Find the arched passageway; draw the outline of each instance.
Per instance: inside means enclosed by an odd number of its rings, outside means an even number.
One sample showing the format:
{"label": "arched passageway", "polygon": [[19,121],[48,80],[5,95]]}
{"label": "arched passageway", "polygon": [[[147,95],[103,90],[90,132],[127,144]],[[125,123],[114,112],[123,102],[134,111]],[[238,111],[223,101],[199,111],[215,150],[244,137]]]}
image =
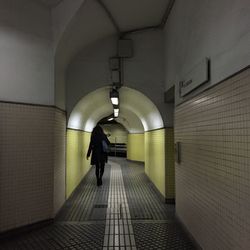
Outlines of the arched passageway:
{"label": "arched passageway", "polygon": [[[139,91],[126,87],[119,88],[120,101],[119,105],[120,111],[119,115],[115,120],[126,128],[128,132],[127,141],[127,159],[130,160],[142,162],[145,164],[145,172],[163,196],[164,198],[169,200],[174,199],[174,188],[168,188],[167,177],[169,178],[168,173],[173,172],[173,165],[166,169],[166,148],[165,143],[166,133],[173,132],[164,127],[163,121],[160,113],[157,108],[151,100]],[[91,133],[94,126],[102,119],[113,114],[113,107],[110,100],[109,95],[111,88],[108,86],[96,90],[83,97],[75,106],[70,115],[68,121],[67,144],[67,197],[69,196],[88,171],[90,166],[85,157]],[[172,173],[171,186],[173,182],[174,175]]]}
{"label": "arched passageway", "polygon": [[[81,98],[109,84],[119,84],[131,89],[121,107],[120,117],[116,120],[127,129],[128,159],[145,163],[145,173],[152,182],[140,182],[139,187],[147,183],[155,187],[167,201],[174,197],[174,174],[176,170],[176,215],[203,249],[248,249],[250,226],[249,194],[250,190],[249,151],[250,137],[249,88],[250,74],[249,70],[250,12],[248,0],[229,1],[131,0],[122,1],[112,0],[1,0],[0,5],[0,51],[0,215],[0,233],[53,219],[65,202],[65,157],[66,127],[70,113]],[[86,101],[72,117],[67,132],[67,198],[90,169],[89,163],[85,158],[91,130],[96,121],[111,112],[108,104],[94,98],[92,105]],[[69,248],[72,234],[67,238],[67,228],[80,230],[78,240],[86,228],[96,228],[88,220],[84,225],[65,224],[61,234],[61,224],[55,224],[49,237],[50,248]],[[155,117],[156,112],[148,112],[153,106],[147,106],[147,100],[139,102],[141,93],[149,98],[160,112],[163,124]],[[150,228],[150,232],[155,231],[152,222],[134,226],[140,228],[146,243],[148,234],[143,228]],[[31,236],[29,247],[26,240],[22,244],[24,249],[35,249],[42,245],[41,241],[35,246]],[[175,127],[175,139],[178,158],[174,166],[174,148],[173,123]],[[115,57],[122,63],[113,69],[109,63]],[[130,43],[128,54],[118,45]],[[130,162],[126,161],[130,170],[137,167]],[[94,188],[90,180],[84,189]],[[47,249],[49,235],[45,232],[45,243]],[[155,199],[144,200],[145,207]],[[122,76],[115,81],[114,74]],[[66,237],[65,245],[59,241]],[[110,167],[116,170],[117,162]],[[157,236],[152,243],[159,243]],[[54,229],[60,232],[54,237]],[[140,91],[137,96],[133,90]],[[5,244],[4,249],[10,248]]]}

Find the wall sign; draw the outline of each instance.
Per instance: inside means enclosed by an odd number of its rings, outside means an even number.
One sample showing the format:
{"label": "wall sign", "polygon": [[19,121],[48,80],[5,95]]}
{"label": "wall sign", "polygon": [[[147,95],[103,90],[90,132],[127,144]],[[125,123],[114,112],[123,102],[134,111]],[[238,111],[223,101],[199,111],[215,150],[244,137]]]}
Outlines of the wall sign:
{"label": "wall sign", "polygon": [[180,96],[183,97],[188,94],[195,89],[201,85],[209,81],[210,70],[209,63],[209,59],[207,58],[205,58],[202,62],[197,65],[196,66],[196,67],[184,76],[184,80],[179,82],[179,84]]}

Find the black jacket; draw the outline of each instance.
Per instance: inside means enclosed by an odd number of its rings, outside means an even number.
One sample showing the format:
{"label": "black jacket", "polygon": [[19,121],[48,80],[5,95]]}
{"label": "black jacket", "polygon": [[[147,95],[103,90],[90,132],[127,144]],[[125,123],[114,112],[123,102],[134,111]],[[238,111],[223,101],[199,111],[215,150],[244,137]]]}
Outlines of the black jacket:
{"label": "black jacket", "polygon": [[91,136],[91,138],[87,154],[87,157],[89,157],[92,152],[91,161],[91,165],[95,165],[97,163],[103,164],[108,161],[108,156],[106,152],[103,151],[103,147],[102,143],[103,139],[109,146],[110,144],[110,143],[106,135],[104,133],[103,135],[93,136]]}

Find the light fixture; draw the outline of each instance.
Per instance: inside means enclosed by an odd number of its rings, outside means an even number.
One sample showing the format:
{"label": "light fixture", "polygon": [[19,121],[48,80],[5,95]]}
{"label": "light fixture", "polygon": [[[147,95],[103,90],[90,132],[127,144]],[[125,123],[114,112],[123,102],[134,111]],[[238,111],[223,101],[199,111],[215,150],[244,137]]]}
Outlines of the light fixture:
{"label": "light fixture", "polygon": [[119,108],[114,108],[114,117],[118,117],[119,113]]}
{"label": "light fixture", "polygon": [[110,98],[113,105],[118,105],[119,103],[119,93],[116,89],[112,89],[112,91],[110,93]]}
{"label": "light fixture", "polygon": [[107,120],[110,121],[114,120],[114,118],[112,117]]}

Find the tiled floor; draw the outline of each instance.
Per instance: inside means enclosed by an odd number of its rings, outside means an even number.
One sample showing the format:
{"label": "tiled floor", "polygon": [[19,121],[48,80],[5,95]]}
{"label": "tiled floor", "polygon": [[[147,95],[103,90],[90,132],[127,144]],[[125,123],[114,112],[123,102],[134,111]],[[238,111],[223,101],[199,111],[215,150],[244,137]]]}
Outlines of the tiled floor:
{"label": "tiled floor", "polygon": [[115,247],[119,249],[131,249],[136,250],[132,223],[124,185],[122,173],[120,165],[112,161],[111,167],[110,184],[109,191],[108,206],[106,214],[106,223],[103,250],[106,250]]}
{"label": "tiled floor", "polygon": [[64,206],[56,218],[54,224],[8,239],[2,240],[0,244],[0,249],[30,249],[34,250],[51,249],[126,249],[195,249],[194,246],[178,225],[174,217],[174,206],[165,204],[151,183],[143,172],[143,165],[129,162],[123,159],[113,158],[106,167],[102,187],[97,187],[93,168]]}

